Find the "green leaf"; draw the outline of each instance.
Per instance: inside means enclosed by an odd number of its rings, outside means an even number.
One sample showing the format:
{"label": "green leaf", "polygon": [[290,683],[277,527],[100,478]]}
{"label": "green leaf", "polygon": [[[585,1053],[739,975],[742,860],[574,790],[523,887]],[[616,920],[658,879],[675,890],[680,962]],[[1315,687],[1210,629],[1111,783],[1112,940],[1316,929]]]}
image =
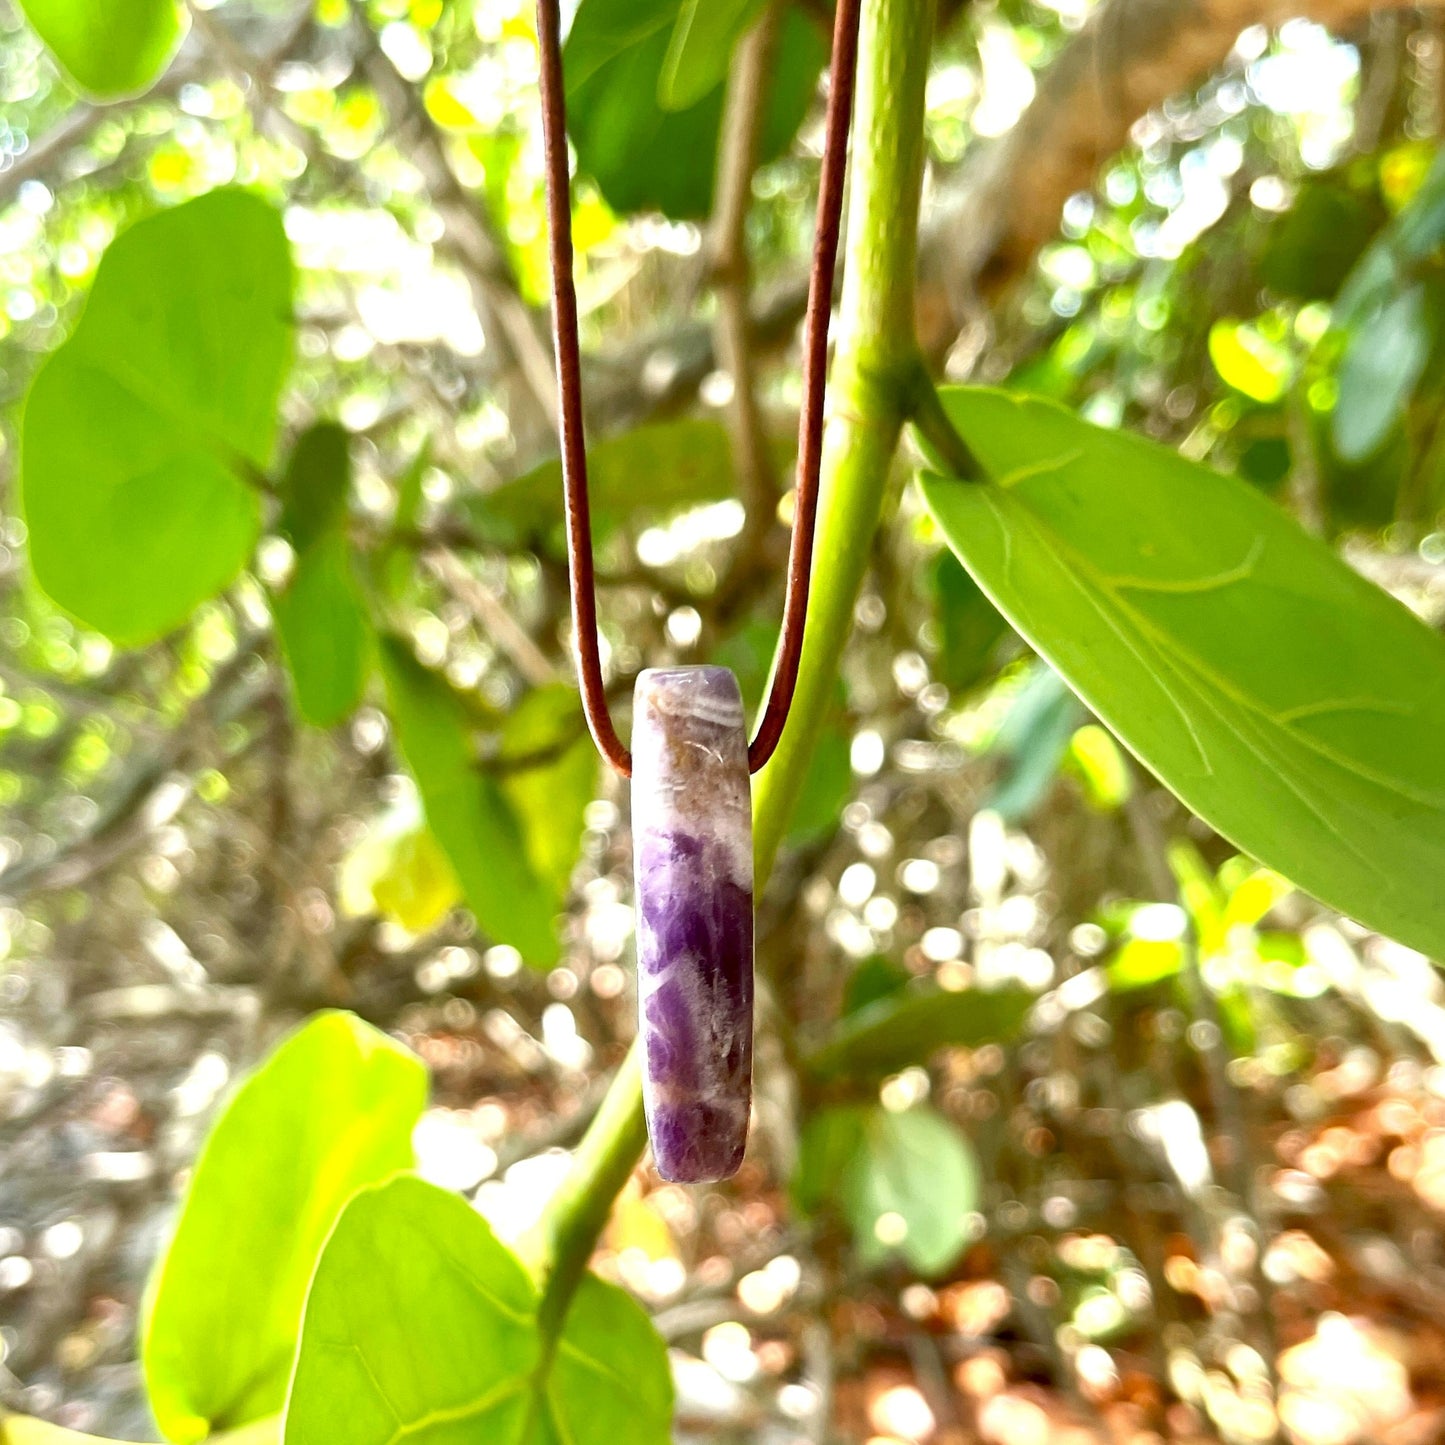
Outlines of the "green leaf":
{"label": "green leaf", "polygon": [[279,490],[282,506],[278,529],[299,553],[306,550],[327,535],[344,530],[351,484],[350,439],[346,430],[333,422],[319,422],[304,431],[293,447]]}
{"label": "green leaf", "polygon": [[538,877],[551,889],[556,910],[560,908],[570,887],[571,876],[579,854],[586,810],[598,790],[597,755],[588,735],[577,694],[574,688],[558,684],[528,692],[509,716],[501,734],[502,791],[521,825],[528,860]]}
{"label": "green leaf", "polygon": [[322,422],[304,432],[293,449],[280,490],[283,508],[278,528],[298,552],[293,576],[274,604],[276,624],[293,682],[298,710],[305,721],[322,728],[334,726],[354,710],[361,700],[369,669],[372,634],[365,603],[357,581],[346,526],[351,477],[348,432],[333,423]]}
{"label": "green leaf", "polygon": [[842,1198],[862,1266],[872,1268],[899,1254],[918,1274],[933,1277],[953,1265],[972,1237],[970,1216],[978,1207],[979,1182],[974,1154],[962,1134],[940,1114],[926,1106],[895,1113],[880,1107],[870,1108],[862,1118],[859,1142],[842,1178]]}
{"label": "green leaf", "polygon": [[22,10],[64,70],[80,89],[96,100],[115,100],[146,90],[164,72],[188,29],[188,12],[174,0],[21,0]]}
{"label": "green leaf", "polygon": [[1122,806],[1132,794],[1133,781],[1128,760],[1112,736],[1106,729],[1091,723],[1077,729],[1070,740],[1068,759],[1082,782],[1087,799],[1095,807],[1103,811],[1112,811]]}
{"label": "green leaf", "polygon": [[645,1312],[625,1292],[590,1275],[581,1280],[545,1376],[535,1287],[518,1261],[464,1199],[403,1175],[356,1196],[341,1217],[322,1255],[311,1289],[286,1414],[284,1445],[381,1445],[405,1436],[421,1445],[522,1445],[618,1445],[668,1445],[673,1390],[665,1351]]}
{"label": "green leaf", "polygon": [[[679,508],[724,500],[737,492],[727,430],[717,421],[684,420],[646,426],[600,441],[587,450],[589,491],[595,537],[599,541],[636,515],[660,515]],[[561,463],[553,458],[487,494],[473,505],[473,520],[483,535],[501,547],[561,541],[564,521]]]}
{"label": "green leaf", "polygon": [[1000,814],[1006,822],[1017,823],[1031,815],[1044,799],[1056,779],[1074,731],[1084,719],[1083,710],[1057,674],[1046,665],[1037,665],[1012,703],[991,750],[1007,758],[1007,767],[985,800],[985,805]]}
{"label": "green leaf", "polygon": [[545,1387],[543,1408],[533,1441],[555,1441],[562,1445],[668,1445],[672,1438],[673,1387],[666,1351],[646,1312],[625,1291],[590,1274],[584,1277],[572,1302]]}
{"label": "green leaf", "polygon": [[1185,958],[1184,945],[1177,940],[1166,940],[1131,938],[1126,940],[1104,970],[1110,988],[1117,992],[1146,987],[1178,975],[1182,970]]}
{"label": "green leaf", "polygon": [[426,1102],[426,1072],[419,1060],[373,1028],[344,1013],[322,1013],[286,1039],[238,1089],[206,1141],[186,1196],[174,1235],[151,1282],[143,1326],[143,1359],[151,1406],[166,1437],[183,1445],[272,1414],[282,1405],[309,1278],[324,1241],[343,1205],[356,1190],[412,1164],[411,1132]]}
{"label": "green leaf", "polygon": [[285,1413],[284,1445],[383,1445],[406,1438],[420,1445],[459,1445],[476,1440],[498,1445],[521,1440],[529,1413],[532,1378],[541,1360],[534,1287],[523,1268],[464,1199],[412,1177],[400,1176],[359,1193],[347,1204],[321,1255],[310,1290]]}
{"label": "green leaf", "polygon": [[352,918],[378,913],[393,920],[415,935],[427,932],[463,901],[452,865],[424,821],[414,799],[395,807],[370,825],[367,832],[341,862],[338,892],[343,913]]}
{"label": "green leaf", "polygon": [[1338,396],[1332,416],[1332,440],[1337,454],[1347,462],[1361,462],[1375,453],[1401,418],[1428,361],[1432,342],[1431,326],[1424,303],[1424,288],[1417,284],[1390,299],[1379,312],[1358,324],[1351,334],[1341,363],[1338,379]]}
{"label": "green leaf", "polygon": [[1333,298],[1387,216],[1373,183],[1368,188],[1351,184],[1348,170],[1305,180],[1292,207],[1269,226],[1260,260],[1260,279],[1276,294],[1309,300]]}
{"label": "green leaf", "polygon": [[914,977],[904,965],[884,955],[874,954],[860,961],[850,974],[845,985],[842,1003],[842,1015],[847,1016],[904,991]]}
{"label": "green leaf", "polygon": [[154,641],[185,621],[196,606],[228,584],[250,557],[260,526],[260,497],[249,479],[268,465],[276,423],[276,404],[291,354],[291,262],[279,213],[260,198],[242,191],[222,189],[138,223],[112,243],[101,262],[87,305],[72,336],[43,364],[30,390],[23,426],[21,480],[35,578],[57,603],[122,646]]}
{"label": "green leaf", "polygon": [[930,574],[939,630],[939,644],[934,666],[936,677],[953,693],[963,695],[987,675],[1000,644],[1010,632],[1007,622],[949,550],[940,551]]}
{"label": "green leaf", "polygon": [[658,100],[665,112],[683,110],[697,103],[726,79],[736,44],[762,9],[763,0],[683,0],[667,49],[659,85]]}
{"label": "green leaf", "polygon": [[531,865],[520,823],[497,781],[480,768],[473,751],[470,718],[443,678],[421,665],[405,645],[384,638],[379,651],[398,744],[420,791],[428,825],[450,860],[467,902],[482,929],[495,940],[515,946],[532,966],[549,967],[560,954],[555,926],[556,896]]}
{"label": "green leaf", "polygon": [[1092,428],[1054,405],[989,391],[951,390],[944,397],[950,416],[995,482],[973,485],[933,475],[922,479],[923,497],[954,549],[1021,634],[1065,677],[1102,721],[1200,817],[1246,852],[1346,914],[1425,952],[1445,959],[1445,915],[1438,904],[1445,869],[1445,643],[1406,609],[1366,581],[1251,488],[1136,437]]}
{"label": "green leaf", "polygon": [[[612,208],[621,212],[659,210],[677,219],[703,219],[711,210],[723,101],[722,70],[711,88],[688,108],[665,112],[658,99],[683,0],[582,0],[565,46],[569,132],[577,150],[580,171],[594,179]],[[776,158],[788,148],[812,101],[816,80],[826,58],[826,47],[813,23],[796,7],[789,6],[780,24],[770,92],[764,115],[759,150],[763,163]]]}
{"label": "green leaf", "polygon": [[330,535],[300,554],[287,588],[274,602],[276,624],[292,680],[298,711],[305,721],[319,728],[331,728],[351,713],[360,703],[369,671],[373,635],[354,574],[349,542],[343,533]]}
{"label": "green leaf", "polygon": [[830,1105],[807,1117],[801,1134],[796,1168],[789,1185],[794,1204],[803,1214],[816,1215],[836,1209],[839,1203],[839,1184],[861,1146],[865,1121],[870,1111],[866,1105]]}
{"label": "green leaf", "polygon": [[1209,354],[1217,372],[1226,383],[1252,400],[1266,404],[1278,402],[1288,389],[1294,370],[1294,359],[1286,347],[1269,339],[1252,323],[1223,319],[1215,323],[1209,332],[1208,343]]}
{"label": "green leaf", "polygon": [[951,1045],[975,1046],[990,1040],[1009,1041],[1019,1032],[1035,998],[1029,991],[1014,986],[993,990],[947,991],[931,983],[895,992],[847,1016],[825,1044],[807,1056],[807,1067],[817,1077],[880,1076],[926,1060],[936,1049]]}

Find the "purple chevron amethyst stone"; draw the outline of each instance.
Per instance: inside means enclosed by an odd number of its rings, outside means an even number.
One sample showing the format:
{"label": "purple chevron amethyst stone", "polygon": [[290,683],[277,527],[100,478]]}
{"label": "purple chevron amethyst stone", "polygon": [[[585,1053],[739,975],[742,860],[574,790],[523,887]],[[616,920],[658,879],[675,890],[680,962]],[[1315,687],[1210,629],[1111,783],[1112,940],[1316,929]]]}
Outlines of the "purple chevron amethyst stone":
{"label": "purple chevron amethyst stone", "polygon": [[640,1028],[644,1054],[644,1100],[655,1161],[661,1176],[673,1182],[707,1182],[731,1176],[742,1162],[750,1111],[753,1020],[753,872],[750,788],[743,706],[736,678],[720,666],[647,669],[637,679],[634,705],[632,794]]}

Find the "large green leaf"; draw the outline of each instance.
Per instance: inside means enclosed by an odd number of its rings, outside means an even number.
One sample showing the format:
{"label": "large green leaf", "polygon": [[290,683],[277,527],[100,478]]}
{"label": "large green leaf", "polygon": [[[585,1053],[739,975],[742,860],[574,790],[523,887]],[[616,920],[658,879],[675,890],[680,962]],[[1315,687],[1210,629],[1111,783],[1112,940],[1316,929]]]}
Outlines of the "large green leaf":
{"label": "large green leaf", "polygon": [[82,91],[99,100],[117,99],[145,90],[164,72],[186,32],[189,12],[175,0],[20,0],[22,10],[63,68]]}
{"label": "large green leaf", "polygon": [[30,532],[30,557],[36,580],[58,603],[121,645],[144,645],[184,622],[195,606],[229,583],[250,556],[260,525],[260,496],[250,478],[269,463],[279,394],[291,353],[291,263],[280,215],[260,198],[239,190],[220,190],[139,222],[115,241],[103,258],[83,314],[72,336],[40,368],[25,408],[20,481]]}
{"label": "large green leaf", "polygon": [[876,1106],[861,1113],[857,1145],[840,1181],[842,1198],[860,1261],[866,1268],[882,1264],[897,1253],[922,1276],[938,1275],[954,1263],[971,1238],[971,1214],[978,1208],[978,1171],[971,1148],[957,1128],[934,1110],[925,1106],[897,1113]]}
{"label": "large green leaf", "polygon": [[375,1029],[346,1014],[322,1013],[289,1037],[238,1090],[209,1136],[191,1181],[173,1238],[152,1280],[143,1327],[143,1358],[151,1406],[166,1436],[183,1445],[278,1412],[285,1395],[308,1282],[326,1236],[348,1198],[357,1190],[412,1164],[411,1132],[425,1104],[426,1072],[420,1061]]}
{"label": "large green leaf", "polygon": [[[581,0],[565,49],[569,130],[577,150],[580,170],[594,179],[613,208],[624,212],[659,210],[678,219],[702,219],[710,213],[723,102],[722,68],[711,88],[684,109],[665,111],[658,97],[672,92],[663,79],[684,0]],[[789,6],[781,22],[773,70],[773,79],[760,137],[760,158],[771,161],[787,148],[807,112],[827,50],[817,28],[797,7]],[[699,79],[689,72],[682,97],[696,92]]]}
{"label": "large green leaf", "polygon": [[428,825],[450,860],[467,901],[482,929],[497,941],[515,946],[530,964],[543,968],[555,962],[560,951],[555,925],[558,897],[532,865],[521,825],[497,780],[480,767],[473,751],[471,723],[465,709],[443,678],[421,665],[407,647],[388,638],[381,643],[380,654],[398,745],[417,783]]}
{"label": "large green leaf", "polygon": [[645,1312],[620,1290],[589,1275],[581,1282],[551,1361],[545,1370],[534,1285],[520,1264],[464,1199],[403,1175],[357,1196],[344,1212],[321,1257],[309,1297],[285,1419],[285,1445],[384,1445],[405,1437],[424,1445],[618,1445],[667,1445],[673,1394],[665,1351]]}
{"label": "large green leaf", "polygon": [[944,395],[950,417],[994,481],[979,484],[930,475],[922,479],[924,498],[954,549],[1006,616],[1133,751],[1197,813],[1237,846],[1344,912],[1423,951],[1445,959],[1445,910],[1439,905],[1445,846],[1445,642],[1250,488],[1139,438],[1094,428],[1052,404],[987,391],[951,390]]}
{"label": "large green leaf", "polygon": [[847,1015],[826,1042],[806,1057],[807,1068],[818,1077],[880,1076],[924,1061],[939,1048],[949,1046],[976,1046],[987,1041],[1009,1041],[1020,1031],[1035,996],[1017,985],[991,990],[946,991],[931,983],[895,991]]}

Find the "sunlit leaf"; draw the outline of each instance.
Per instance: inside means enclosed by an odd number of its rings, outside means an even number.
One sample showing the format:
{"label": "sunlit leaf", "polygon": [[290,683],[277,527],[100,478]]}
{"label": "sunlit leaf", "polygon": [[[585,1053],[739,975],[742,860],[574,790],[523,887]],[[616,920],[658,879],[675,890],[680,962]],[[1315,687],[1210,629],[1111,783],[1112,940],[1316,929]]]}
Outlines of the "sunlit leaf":
{"label": "sunlit leaf", "polygon": [[851,1226],[859,1260],[865,1268],[880,1265],[896,1255],[925,1277],[937,1276],[955,1262],[972,1237],[971,1216],[978,1206],[979,1180],[973,1151],[957,1128],[936,1111],[923,1105],[900,1113],[874,1106],[861,1117],[858,1143],[841,1179],[842,1201]]}
{"label": "sunlit leaf", "polygon": [[933,475],[922,479],[924,498],[957,553],[1017,628],[1071,683],[1097,715],[1201,817],[1241,848],[1333,906],[1423,951],[1445,958],[1445,916],[1438,903],[1445,858],[1445,642],[1249,487],[1136,437],[1094,429],[1053,405],[988,391],[959,390],[944,394],[949,414],[994,481],[975,485]]}
{"label": "sunlit leaf", "polygon": [[355,1195],[342,1214],[323,1251],[312,1282],[285,1415],[284,1445],[380,1445],[403,1437],[424,1445],[480,1440],[496,1445],[521,1441],[529,1413],[532,1376],[541,1358],[534,1286],[520,1264],[464,1199],[414,1178],[402,1176]]}
{"label": "sunlit leaf", "polygon": [[1185,953],[1183,944],[1178,940],[1143,939],[1127,939],[1105,968],[1105,975],[1112,989],[1120,991],[1146,987],[1178,975],[1184,965]]}
{"label": "sunlit leaf", "polygon": [[481,768],[474,753],[470,718],[443,678],[421,665],[406,646],[384,638],[379,651],[398,744],[417,783],[429,827],[450,860],[467,902],[482,929],[495,940],[516,947],[530,964],[543,968],[557,961],[559,946],[555,925],[557,895],[537,873],[529,859],[522,828],[498,781]]}
{"label": "sunlit leaf", "polygon": [[99,100],[117,99],[146,90],[165,70],[188,29],[188,11],[175,0],[20,0],[21,9],[64,69],[82,91]]}
{"label": "sunlit leaf", "polygon": [[508,717],[503,730],[500,757],[502,791],[520,823],[528,857],[534,871],[552,891],[558,910],[564,901],[579,852],[586,810],[598,788],[598,759],[583,718],[576,690],[560,684],[528,692]]}
{"label": "sunlit leaf", "polygon": [[183,1445],[278,1412],[283,1400],[308,1282],[320,1248],[343,1205],[356,1190],[412,1164],[411,1133],[425,1103],[426,1073],[420,1061],[374,1029],[347,1014],[321,1014],[283,1042],[241,1086],[207,1139],[186,1195],[176,1230],[151,1282],[143,1326],[143,1359],[151,1407],[166,1436]]}
{"label": "sunlit leaf", "polygon": [[341,863],[338,893],[343,912],[353,918],[380,912],[414,934],[424,933],[439,924],[451,910],[462,902],[462,894],[449,859],[425,824],[414,799],[377,820]]}
{"label": "sunlit leaf", "polygon": [[617,1445],[622,1440],[637,1445],[670,1445],[672,1438],[673,1383],[664,1345],[643,1308],[621,1289],[588,1274],[574,1297],[545,1388],[536,1429],[527,1445],[555,1442],[559,1445]]}
{"label": "sunlit leaf", "polygon": [[491,1445],[668,1445],[673,1388],[665,1348],[643,1310],[621,1290],[590,1275],[581,1280],[546,1372],[533,1281],[477,1213],[462,1198],[403,1175],[353,1198],[327,1244],[312,1285],[286,1413],[285,1445],[361,1445],[404,1437],[425,1445],[453,1445],[480,1439]]}
{"label": "sunlit leaf", "polygon": [[1094,724],[1086,724],[1074,733],[1069,745],[1069,758],[1083,782],[1088,799],[1094,806],[1107,811],[1121,807],[1132,791],[1132,780],[1127,760],[1112,736],[1104,729]]}
{"label": "sunlit leaf", "polygon": [[1275,403],[1283,397],[1290,383],[1294,368],[1293,358],[1286,347],[1269,339],[1252,323],[1220,319],[1210,330],[1208,340],[1209,355],[1220,377],[1237,391],[1260,403]]}
{"label": "sunlit leaf", "polygon": [[231,582],[251,554],[260,526],[260,498],[252,477],[269,463],[279,393],[291,355],[291,262],[279,213],[256,195],[222,189],[138,223],[114,241],[103,258],[79,325],[36,375],[25,408],[20,481],[30,534],[30,560],[38,583],[62,606],[118,643],[136,646],[156,639],[185,621],[197,605]]}

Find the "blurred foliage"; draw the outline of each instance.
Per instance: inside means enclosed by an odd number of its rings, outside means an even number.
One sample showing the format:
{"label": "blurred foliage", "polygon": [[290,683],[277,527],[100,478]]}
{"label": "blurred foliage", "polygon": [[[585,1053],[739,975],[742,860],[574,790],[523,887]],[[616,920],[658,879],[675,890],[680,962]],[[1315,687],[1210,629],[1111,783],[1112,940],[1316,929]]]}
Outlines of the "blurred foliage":
{"label": "blurred foliage", "polygon": [[[227,0],[215,6],[25,2],[0,19],[0,1305],[6,1405],[59,1422],[5,1421],[0,1438],[47,1443],[68,1433],[270,1442],[289,1386],[291,1444],[482,1428],[495,1440],[784,1439],[1390,1441],[1440,1420],[1445,990],[1422,952],[1444,953],[1428,813],[1439,806],[1436,640],[1345,570],[1340,555],[1438,628],[1445,615],[1440,433],[1445,171],[1438,156],[1445,36],[1426,14],[1379,15],[1344,37],[1303,21],[1245,30],[1218,71],[1144,116],[1008,294],[949,316],[940,369],[999,389],[948,392],[954,424],[1008,489],[940,478],[894,497],[758,935],[765,990],[754,1143],[736,1182],[693,1194],[634,1175],[556,1341],[539,1331],[527,1233],[632,1031],[625,799],[596,761],[570,681],[559,467],[553,455],[534,29],[522,0]],[[778,6],[746,234],[762,478],[741,475],[735,379],[718,370],[710,226],[728,72],[758,0],[580,0],[566,46],[604,657],[617,710],[641,666],[704,659],[730,664],[756,708],[777,634],[798,389],[797,288],[811,245],[828,6]],[[980,155],[1069,64],[1088,5],[945,6],[929,94],[927,243],[947,252]]]}

